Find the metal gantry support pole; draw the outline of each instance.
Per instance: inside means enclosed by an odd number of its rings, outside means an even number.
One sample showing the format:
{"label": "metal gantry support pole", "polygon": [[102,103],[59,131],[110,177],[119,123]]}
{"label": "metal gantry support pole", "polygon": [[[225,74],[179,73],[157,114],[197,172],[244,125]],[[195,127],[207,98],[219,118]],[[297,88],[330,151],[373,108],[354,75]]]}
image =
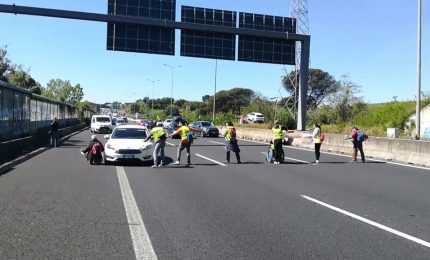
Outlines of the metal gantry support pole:
{"label": "metal gantry support pole", "polygon": [[416,116],[416,135],[417,139],[420,139],[421,125],[421,114],[420,116],[421,110],[420,106],[421,100],[421,52],[422,30],[421,26],[422,18],[422,0],[418,0],[418,33],[417,64],[417,85]]}
{"label": "metal gantry support pole", "polygon": [[305,130],[306,124],[307,102],[308,80],[309,61],[310,45],[310,38],[301,42],[301,62],[300,67],[299,92],[298,111],[297,126],[297,130]]}
{"label": "metal gantry support pole", "polygon": [[216,98],[217,82],[217,58],[215,61],[215,79],[214,90],[213,107],[213,116],[212,121],[214,124],[215,120],[216,106]]}

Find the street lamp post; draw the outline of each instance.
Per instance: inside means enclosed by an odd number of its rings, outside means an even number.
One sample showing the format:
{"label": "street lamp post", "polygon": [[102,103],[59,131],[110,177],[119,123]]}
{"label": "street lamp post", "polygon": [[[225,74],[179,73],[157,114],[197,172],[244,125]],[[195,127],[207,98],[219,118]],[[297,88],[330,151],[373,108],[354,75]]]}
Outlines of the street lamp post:
{"label": "street lamp post", "polygon": [[173,72],[175,68],[179,68],[183,66],[182,65],[174,66],[169,65],[165,64],[162,64],[165,66],[170,68],[171,70],[171,100],[170,113],[170,117],[172,117],[173,101]]}
{"label": "street lamp post", "polygon": [[135,98],[134,105],[134,117],[136,113],[136,108],[137,102],[136,97],[137,93],[135,92],[131,93],[134,94],[134,100]]}
{"label": "street lamp post", "polygon": [[277,110],[278,98],[281,98],[279,97],[274,97],[269,99],[274,100],[275,100],[274,109],[274,116],[273,118],[274,122],[275,122]]}
{"label": "street lamp post", "polygon": [[421,97],[421,52],[422,30],[421,26],[422,20],[422,0],[418,0],[418,43],[417,50],[418,48],[417,59],[417,90],[416,111],[416,138],[420,140],[421,122],[420,107]]}
{"label": "street lamp post", "polygon": [[152,106],[151,111],[152,117],[154,117],[154,111],[153,113],[154,107],[154,87],[155,83],[160,81],[161,80],[156,80],[146,79],[151,82],[152,82],[152,101],[151,108]]}

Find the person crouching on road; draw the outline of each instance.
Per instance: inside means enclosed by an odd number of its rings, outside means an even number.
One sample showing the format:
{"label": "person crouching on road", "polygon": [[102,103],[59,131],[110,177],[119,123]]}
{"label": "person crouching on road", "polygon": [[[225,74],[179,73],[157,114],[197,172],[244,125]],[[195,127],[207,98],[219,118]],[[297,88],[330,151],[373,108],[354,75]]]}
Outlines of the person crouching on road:
{"label": "person crouching on road", "polygon": [[274,164],[280,164],[281,160],[282,152],[282,147],[284,136],[284,132],[281,125],[280,125],[278,121],[275,121],[275,124],[273,128],[272,129],[273,137],[274,153],[274,157],[275,159]]}
{"label": "person crouching on road", "polygon": [[103,144],[98,140],[96,135],[92,135],[91,137],[91,141],[88,143],[87,147],[81,150],[81,154],[85,156],[88,161],[90,161],[90,164],[95,164],[96,162],[97,161],[101,163],[103,159],[103,155],[104,149]]}
{"label": "person crouching on road", "polygon": [[315,122],[315,127],[312,135],[315,149],[315,153],[316,159],[315,163],[317,164],[319,163],[320,153],[320,149],[322,144],[321,137],[321,128],[320,124],[316,123]]}
{"label": "person crouching on road", "polygon": [[227,122],[227,129],[224,134],[226,145],[225,150],[226,148],[226,159],[225,163],[230,163],[230,151],[233,151],[236,155],[237,163],[241,165],[240,154],[240,150],[236,136],[236,130],[231,122]]}
{"label": "person crouching on road", "polygon": [[190,128],[186,125],[184,120],[179,121],[179,129],[171,134],[167,137],[170,137],[177,134],[181,136],[181,142],[179,145],[177,152],[177,159],[174,165],[178,165],[180,164],[181,154],[182,150],[186,149],[187,157],[187,162],[186,166],[188,166],[191,164],[190,159],[190,150],[191,142],[188,141],[188,133],[190,133]]}
{"label": "person crouching on road", "polygon": [[[151,167],[154,168],[159,167],[163,167],[165,162],[165,155],[164,151],[166,140],[166,134],[165,130],[161,127],[154,127],[153,129],[152,127],[150,134],[145,140],[145,142],[153,138],[154,142],[154,146],[153,155],[154,165]],[[158,165],[158,158],[160,158],[160,162]]]}

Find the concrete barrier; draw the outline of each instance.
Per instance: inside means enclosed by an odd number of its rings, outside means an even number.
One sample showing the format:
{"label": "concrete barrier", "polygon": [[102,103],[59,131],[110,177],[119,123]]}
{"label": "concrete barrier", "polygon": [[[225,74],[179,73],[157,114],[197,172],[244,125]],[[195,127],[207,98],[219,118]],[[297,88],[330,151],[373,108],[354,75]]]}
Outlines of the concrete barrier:
{"label": "concrete barrier", "polygon": [[[417,165],[428,167],[430,167],[430,142],[428,141],[401,139],[396,139],[370,136],[368,141],[363,142],[364,153],[367,157]],[[324,133],[326,137],[321,148],[322,151],[327,151],[336,153],[351,154],[353,146],[351,140],[345,140],[344,135],[338,134],[332,134]],[[236,128],[238,138],[242,139],[266,142],[268,143],[273,137],[271,130],[265,129],[241,128]],[[313,148],[312,138],[308,132],[289,131],[288,144],[296,147]],[[225,130],[225,128],[220,128],[222,134]]]}

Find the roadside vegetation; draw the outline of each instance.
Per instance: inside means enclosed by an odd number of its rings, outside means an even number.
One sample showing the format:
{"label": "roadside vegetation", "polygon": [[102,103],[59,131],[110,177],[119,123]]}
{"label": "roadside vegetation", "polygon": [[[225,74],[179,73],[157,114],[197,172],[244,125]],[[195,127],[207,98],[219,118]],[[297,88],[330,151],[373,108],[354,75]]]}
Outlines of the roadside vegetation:
{"label": "roadside vegetation", "polygon": [[[396,101],[395,96],[391,102],[376,104],[365,103],[360,95],[361,87],[353,82],[347,74],[337,79],[325,71],[318,69],[309,69],[309,86],[307,95],[308,117],[307,125],[310,129],[314,123],[321,123],[325,132],[336,133],[348,133],[352,126],[357,126],[365,130],[368,135],[377,136],[386,136],[386,128],[399,128],[402,136],[410,136],[411,132],[415,127],[415,123],[408,118],[415,113],[415,101]],[[220,91],[216,93],[216,112],[214,124],[219,125],[229,121],[239,124],[241,118],[246,118],[247,113],[256,112],[263,113],[266,123],[258,124],[240,124],[244,127],[270,129],[275,119],[279,121],[290,129],[296,128],[293,112],[297,104],[293,81],[298,85],[299,73],[292,72],[283,77],[281,83],[288,94],[284,97],[273,99],[247,88],[238,87]],[[36,94],[75,105],[81,108],[95,108],[96,104],[87,101],[81,102],[84,95],[81,84],[72,85],[69,80],[51,79],[45,87],[31,77],[30,70],[21,65],[13,64],[8,57],[7,46],[0,47],[0,80],[7,82],[15,86],[27,89]],[[198,101],[180,99],[172,101],[169,97],[165,97],[152,100],[147,96],[125,105],[117,101],[112,102],[112,109],[121,110],[131,117],[136,113],[140,113],[157,120],[163,120],[173,115],[181,115],[190,121],[201,120],[207,120],[212,121],[213,105],[214,99],[213,95],[205,95]],[[422,93],[422,107],[430,105],[430,93]]]}

